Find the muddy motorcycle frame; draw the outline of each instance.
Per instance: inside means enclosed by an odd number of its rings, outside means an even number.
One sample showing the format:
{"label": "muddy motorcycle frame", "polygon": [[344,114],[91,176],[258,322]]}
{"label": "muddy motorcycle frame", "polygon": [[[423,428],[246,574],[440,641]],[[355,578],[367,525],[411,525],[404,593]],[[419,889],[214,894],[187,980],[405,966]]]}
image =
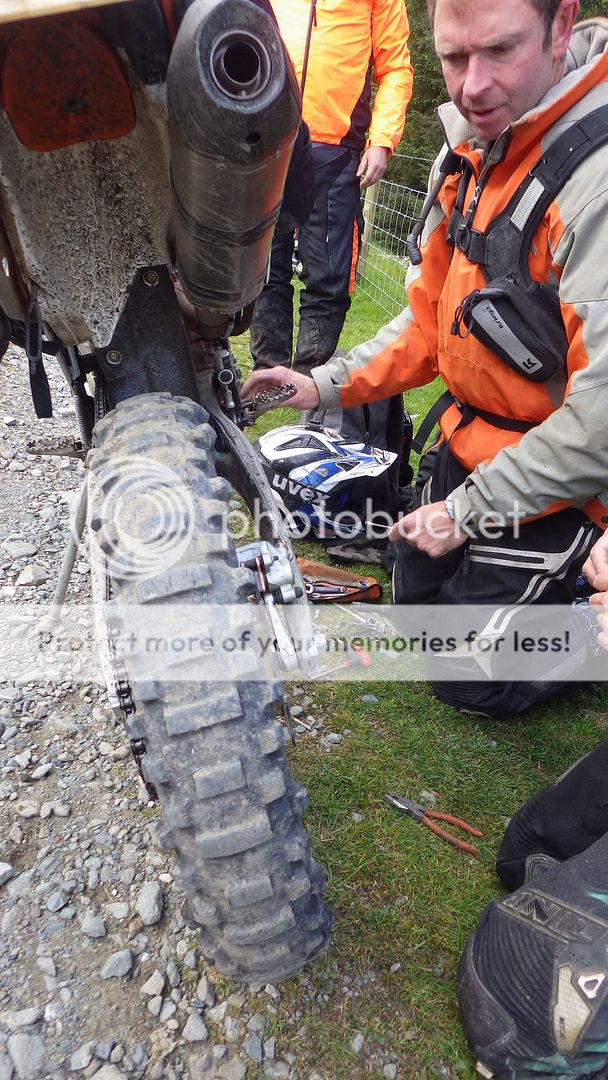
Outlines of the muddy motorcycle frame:
{"label": "muddy motorcycle frame", "polygon": [[[71,388],[79,432],[78,440],[39,440],[31,450],[86,456],[94,590],[110,694],[124,720],[145,782],[160,800],[160,844],[175,853],[175,874],[186,895],[186,918],[200,929],[201,952],[224,973],[254,982],[288,977],[326,948],[331,920],[323,899],[324,874],[314,861],[302,819],[307,793],[292,779],[285,756],[286,699],[277,672],[314,659],[312,621],[291,544],[258,459],[241,430],[249,421],[227,337],[243,328],[264,279],[301,107],[297,86],[266,0],[128,0],[108,6],[97,0],[5,0],[0,25],[0,347],[12,340],[26,351],[34,403],[39,418],[53,413],[44,363],[58,363]],[[203,662],[160,671],[137,656],[126,664],[115,643],[132,616],[160,624],[193,609],[211,623],[218,611],[243,642],[254,637],[247,629],[263,611],[272,634],[271,661],[241,648],[218,674]],[[227,512],[235,487],[259,523],[259,537],[237,552],[227,527]],[[188,333],[176,294],[197,328]]]}

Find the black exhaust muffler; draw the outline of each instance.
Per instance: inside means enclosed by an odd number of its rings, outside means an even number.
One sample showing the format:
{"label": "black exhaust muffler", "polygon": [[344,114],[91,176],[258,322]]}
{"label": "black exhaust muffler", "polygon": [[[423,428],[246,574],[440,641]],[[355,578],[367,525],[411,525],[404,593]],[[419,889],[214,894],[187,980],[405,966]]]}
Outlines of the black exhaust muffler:
{"label": "black exhaust muffler", "polygon": [[200,321],[215,330],[228,320],[217,316],[231,316],[245,307],[262,291],[274,228],[279,213],[287,169],[299,123],[301,102],[296,78],[273,19],[250,0],[195,0],[184,16],[170,59],[167,84],[168,94],[175,258],[184,292],[196,309]]}

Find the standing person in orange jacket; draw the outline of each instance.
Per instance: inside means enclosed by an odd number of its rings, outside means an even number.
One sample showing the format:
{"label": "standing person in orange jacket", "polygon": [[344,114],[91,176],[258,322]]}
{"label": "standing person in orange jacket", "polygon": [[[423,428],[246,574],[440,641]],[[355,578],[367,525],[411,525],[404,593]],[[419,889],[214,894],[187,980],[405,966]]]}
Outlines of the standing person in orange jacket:
{"label": "standing person in orange jacket", "polygon": [[[305,373],[326,361],[334,353],[350,302],[350,285],[358,253],[362,221],[360,192],[378,181],[385,174],[388,157],[400,140],[412,87],[413,75],[407,43],[409,30],[404,0],[273,0],[273,7],[284,42],[293,61],[303,93],[303,116],[309,127],[312,141],[315,182],[315,202],[309,221],[300,228],[298,244],[305,286],[300,297],[300,321],[293,368]],[[272,249],[269,280],[257,302],[251,329],[251,348],[255,369],[291,364],[293,335],[292,257],[295,240],[292,233],[276,234]],[[372,110],[371,105],[372,72],[378,86]]]}

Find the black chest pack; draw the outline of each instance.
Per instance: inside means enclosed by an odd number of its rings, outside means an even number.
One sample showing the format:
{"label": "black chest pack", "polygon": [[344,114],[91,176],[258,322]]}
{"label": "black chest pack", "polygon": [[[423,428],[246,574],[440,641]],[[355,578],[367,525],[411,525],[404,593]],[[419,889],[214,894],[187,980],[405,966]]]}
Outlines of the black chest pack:
{"label": "black chest pack", "polygon": [[529,252],[535,232],[552,201],[582,161],[608,140],[608,106],[603,106],[571,125],[563,135],[558,136],[520,184],[503,212],[482,233],[473,227],[474,212],[484,187],[479,184],[468,210],[463,209],[472,173],[469,162],[450,151],[442,164],[441,171],[425,203],[421,216],[408,240],[408,252],[415,265],[422,260],[417,242],[426,218],[447,176],[462,171],[456,202],[448,224],[447,242],[462,252],[469,261],[480,265],[487,284],[484,288],[474,290],[464,298],[454,315],[451,332],[458,336],[472,335],[513,369],[536,383],[548,382],[565,368],[568,344],[556,287],[533,281],[529,269]]}

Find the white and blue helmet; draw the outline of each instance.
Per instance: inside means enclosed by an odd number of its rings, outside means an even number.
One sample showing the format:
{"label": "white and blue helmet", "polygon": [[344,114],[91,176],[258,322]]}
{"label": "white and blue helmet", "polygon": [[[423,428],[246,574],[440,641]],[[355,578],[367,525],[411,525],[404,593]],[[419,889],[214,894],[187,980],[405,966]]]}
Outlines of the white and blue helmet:
{"label": "white and blue helmet", "polygon": [[375,484],[397,458],[395,453],[365,443],[352,441],[333,430],[315,425],[300,426],[291,425],[275,429],[260,437],[256,444],[266,474],[291,531],[298,535],[351,538],[365,531],[365,523],[359,512],[365,502],[365,497],[372,494]]}

